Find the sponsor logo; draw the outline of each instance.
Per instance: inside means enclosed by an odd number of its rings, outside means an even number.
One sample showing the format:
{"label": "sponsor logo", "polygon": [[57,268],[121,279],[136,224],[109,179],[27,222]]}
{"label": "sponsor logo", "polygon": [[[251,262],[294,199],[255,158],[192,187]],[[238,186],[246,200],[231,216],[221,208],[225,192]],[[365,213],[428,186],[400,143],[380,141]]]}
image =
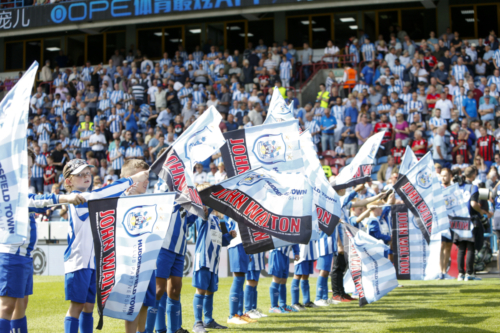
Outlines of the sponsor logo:
{"label": "sponsor logo", "polygon": [[271,181],[275,181],[272,177],[265,175],[257,173],[251,173],[237,183],[237,186],[245,185],[248,186],[255,184],[261,180],[267,179]]}
{"label": "sponsor logo", "polygon": [[420,187],[426,189],[430,187],[432,183],[432,173],[430,169],[429,168],[425,168],[418,173],[416,178],[417,184]]}
{"label": "sponsor logo", "polygon": [[127,233],[131,236],[136,237],[147,233],[151,233],[156,222],[158,217],[157,214],[156,205],[145,205],[143,206],[137,206],[132,208],[127,211],[123,220],[123,224]]}
{"label": "sponsor logo", "polygon": [[255,155],[259,161],[265,164],[273,164],[286,161],[286,145],[283,138],[283,134],[262,135],[256,140],[254,144],[253,151]]}
{"label": "sponsor logo", "polygon": [[208,147],[213,150],[217,149],[216,147],[207,143],[207,137],[211,137],[209,136],[214,132],[206,126],[204,128],[197,132],[192,135],[187,141],[185,148],[185,154],[188,159],[191,159],[191,156],[195,156],[197,151],[201,149],[206,149]]}

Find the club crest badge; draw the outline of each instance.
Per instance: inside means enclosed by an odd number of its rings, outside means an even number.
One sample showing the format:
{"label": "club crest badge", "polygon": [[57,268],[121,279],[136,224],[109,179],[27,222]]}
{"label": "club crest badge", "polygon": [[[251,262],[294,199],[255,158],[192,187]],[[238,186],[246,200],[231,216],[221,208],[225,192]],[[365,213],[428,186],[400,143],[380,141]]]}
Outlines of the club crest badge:
{"label": "club crest badge", "polygon": [[255,173],[251,173],[237,183],[237,186],[245,185],[248,186],[252,185],[262,180],[266,180],[274,182],[276,181],[271,177],[261,174]]}
{"label": "club crest badge", "polygon": [[374,145],[373,143],[370,149],[370,153],[369,151],[368,157],[373,159],[375,156],[377,152],[377,147],[378,145],[374,143]]}
{"label": "club crest badge", "polygon": [[123,224],[126,230],[129,235],[134,237],[142,235],[146,233],[151,233],[156,222],[158,218],[156,205],[144,205],[142,206],[136,206],[132,208],[127,211],[123,220]]}
{"label": "club crest badge", "polygon": [[417,184],[420,187],[426,189],[430,187],[432,183],[432,173],[430,169],[428,168],[424,168],[426,169],[422,170],[418,173],[416,178]]}
{"label": "club crest badge", "polygon": [[216,150],[215,146],[208,144],[207,139],[213,132],[206,125],[203,129],[197,132],[190,137],[187,141],[185,147],[185,154],[188,159],[197,155],[197,151],[208,149]]}
{"label": "club crest badge", "polygon": [[447,209],[450,209],[457,205],[457,200],[455,196],[454,195],[450,195],[445,197],[444,198],[445,205]]}
{"label": "club crest badge", "polygon": [[283,138],[283,134],[271,134],[267,135],[263,135],[256,140],[254,144],[253,151],[255,155],[259,161],[265,164],[273,164],[281,162],[285,162],[286,156],[286,145]]}

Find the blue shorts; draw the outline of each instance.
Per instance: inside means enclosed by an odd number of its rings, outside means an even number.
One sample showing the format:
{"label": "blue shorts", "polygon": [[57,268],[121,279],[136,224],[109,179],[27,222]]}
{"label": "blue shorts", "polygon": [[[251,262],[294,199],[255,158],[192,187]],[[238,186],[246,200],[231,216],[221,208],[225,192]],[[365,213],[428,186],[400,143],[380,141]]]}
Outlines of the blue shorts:
{"label": "blue shorts", "polygon": [[314,273],[314,260],[307,260],[309,261],[304,261],[298,264],[295,264],[295,275],[310,275]]}
{"label": "blue shorts", "polygon": [[236,246],[228,249],[230,265],[230,272],[235,273],[248,273],[249,257],[245,252],[242,243]]}
{"label": "blue shorts", "polygon": [[203,290],[206,290],[212,292],[216,292],[218,289],[218,282],[219,280],[218,275],[212,272],[206,267],[201,267],[199,271],[194,271],[193,275],[192,284],[193,287]]}
{"label": "blue shorts", "polygon": [[184,262],[185,256],[163,248],[161,249],[158,256],[157,262],[156,277],[161,278],[168,279],[170,276],[183,277]]}
{"label": "blue shorts", "polygon": [[68,300],[79,303],[95,303],[96,295],[96,269],[81,269],[67,274],[65,274],[65,290],[66,300]]}
{"label": "blue shorts", "polygon": [[333,254],[328,254],[330,255],[320,256],[318,259],[316,267],[319,270],[327,271],[330,272],[332,267],[333,258]]}
{"label": "blue shorts", "polygon": [[289,257],[285,256],[281,251],[271,251],[269,256],[268,265],[268,272],[269,274],[278,278],[287,278],[289,271]]}
{"label": "blue shorts", "polygon": [[7,296],[15,298],[24,298],[25,296],[33,294],[33,262],[32,258],[6,253],[0,253],[0,296]]}
{"label": "blue shorts", "polygon": [[156,278],[155,273],[153,270],[148,288],[146,292],[145,298],[143,302],[143,306],[153,307],[155,306],[156,298]]}
{"label": "blue shorts", "polygon": [[258,270],[249,270],[246,274],[246,280],[253,280],[258,282],[260,277],[260,271]]}

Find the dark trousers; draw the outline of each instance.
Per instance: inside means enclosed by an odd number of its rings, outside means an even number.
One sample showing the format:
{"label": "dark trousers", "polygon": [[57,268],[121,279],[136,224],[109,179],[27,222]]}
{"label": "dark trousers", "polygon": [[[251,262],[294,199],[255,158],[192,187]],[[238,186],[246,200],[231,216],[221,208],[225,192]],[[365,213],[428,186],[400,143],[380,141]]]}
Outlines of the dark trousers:
{"label": "dark trousers", "polygon": [[345,257],[342,253],[334,258],[333,268],[330,274],[333,296],[342,296],[346,294],[344,289],[343,282],[344,273],[346,269],[346,264]]}
{"label": "dark trousers", "polygon": [[93,151],[95,157],[98,159],[98,160],[100,164],[101,159],[106,159],[106,156],[105,151],[101,150],[102,151]]}
{"label": "dark trousers", "polygon": [[33,187],[35,188],[35,192],[38,194],[39,193],[44,193],[44,179],[43,177],[39,178],[33,178],[35,177],[31,178],[31,182]]}
{"label": "dark trousers", "polygon": [[[464,274],[466,273],[470,275],[474,274],[474,267],[475,251],[473,242],[465,241],[461,241],[457,243],[458,247],[457,263],[458,265],[459,273]],[[466,250],[467,252],[467,258],[465,263]],[[467,271],[465,271],[464,263],[466,265]]]}

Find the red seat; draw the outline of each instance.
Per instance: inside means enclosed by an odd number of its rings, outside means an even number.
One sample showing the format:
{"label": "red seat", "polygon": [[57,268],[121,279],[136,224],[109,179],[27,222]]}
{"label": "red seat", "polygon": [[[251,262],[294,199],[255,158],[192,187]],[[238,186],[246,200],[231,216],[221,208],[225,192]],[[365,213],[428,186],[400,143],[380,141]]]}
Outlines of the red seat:
{"label": "red seat", "polygon": [[336,158],[331,162],[334,163],[330,165],[334,165],[338,167],[340,166],[341,167],[345,166],[345,160],[342,158]]}
{"label": "red seat", "polygon": [[331,157],[327,156],[325,156],[324,158],[323,156],[324,164],[327,165],[331,166],[335,165],[333,163],[335,159]]}
{"label": "red seat", "polygon": [[331,169],[333,175],[337,176],[339,172],[338,168],[334,166],[332,166]]}
{"label": "red seat", "polygon": [[335,157],[336,155],[335,151],[331,150],[327,150],[323,152],[322,155],[323,156],[328,156]]}

